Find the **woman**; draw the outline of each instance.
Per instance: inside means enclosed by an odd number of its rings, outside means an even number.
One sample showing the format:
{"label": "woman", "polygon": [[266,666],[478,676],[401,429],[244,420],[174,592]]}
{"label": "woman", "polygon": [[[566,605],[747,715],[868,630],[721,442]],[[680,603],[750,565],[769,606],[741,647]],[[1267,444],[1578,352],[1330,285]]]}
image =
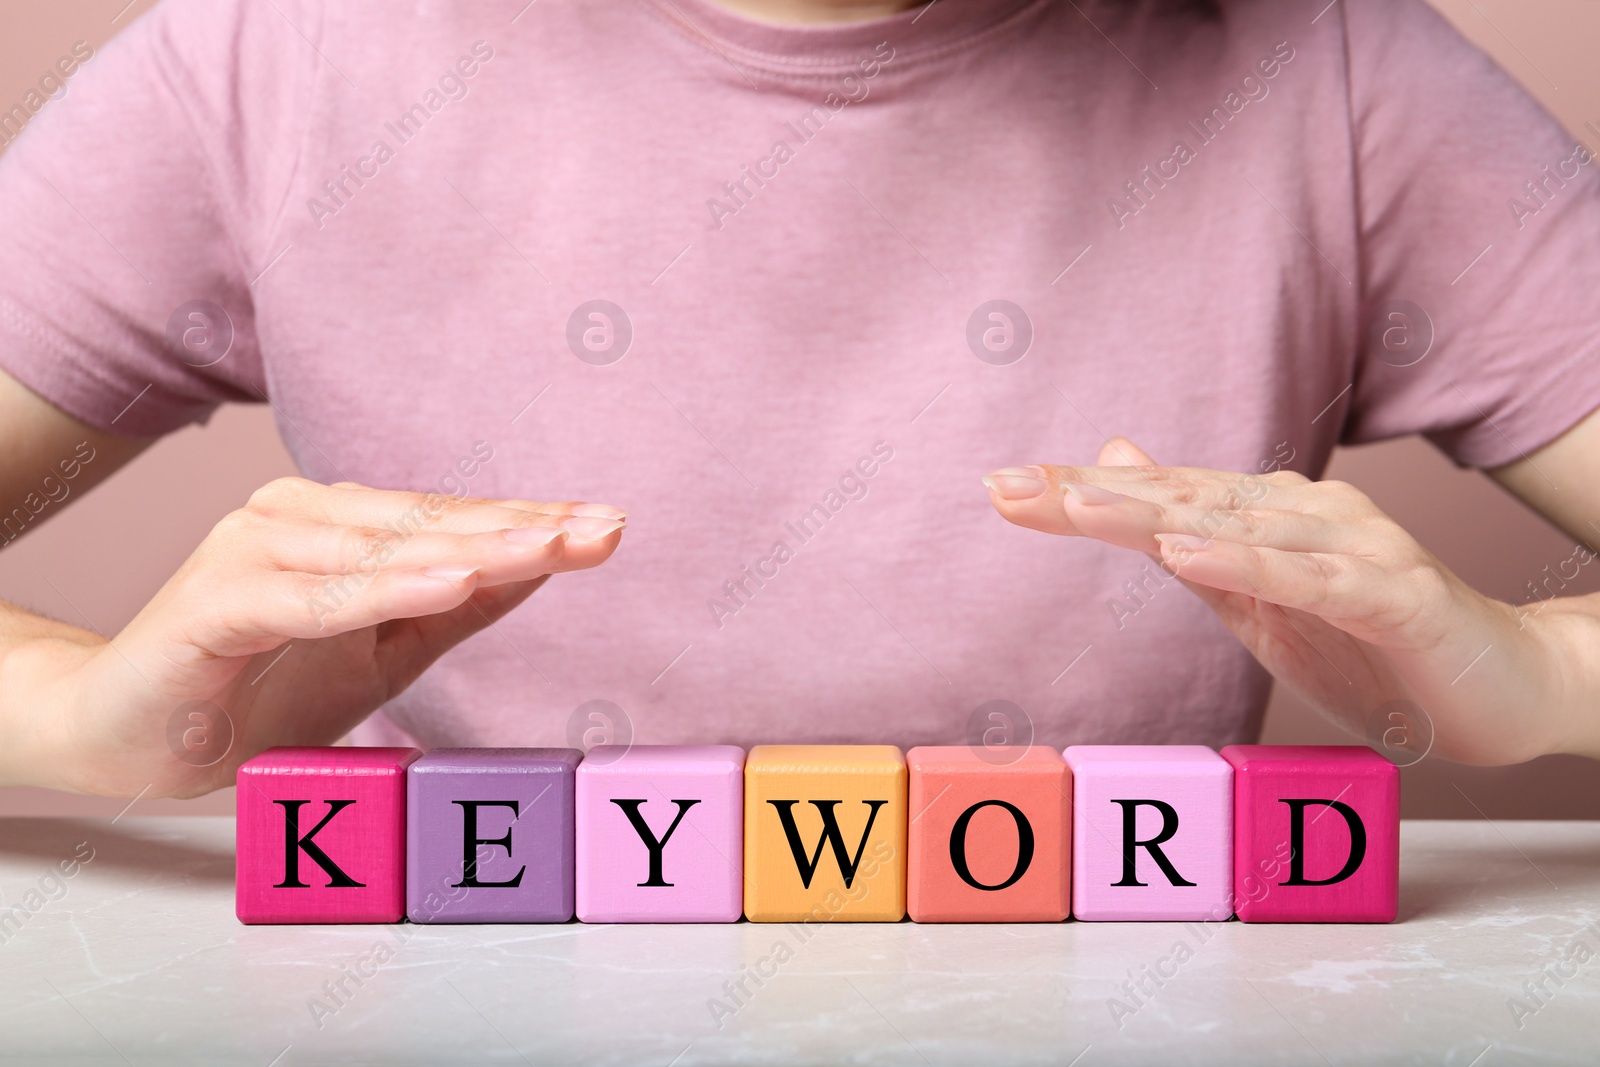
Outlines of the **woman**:
{"label": "woman", "polygon": [[[1442,755],[1481,764],[1600,749],[1593,602],[1566,598],[1524,614],[1472,592],[1350,486],[1315,482],[1335,445],[1421,432],[1582,539],[1600,508],[1593,335],[1600,200],[1590,156],[1422,3],[1164,2],[729,0],[457,5],[169,0],[72,73],[71,88],[0,163],[0,426],[5,500],[23,500],[44,473],[98,482],[154,439],[231,401],[269,402],[306,478],[271,483],[227,519],[112,642],[11,607],[0,613],[0,781],[119,795],[195,795],[228,783],[243,758],[281,743],[558,744],[593,721],[645,741],[962,741],[1004,700],[1004,723],[1048,744],[1251,740],[1274,676],[1355,727],[1396,700],[1428,711]],[[187,723],[227,729],[226,757],[191,758]]]}

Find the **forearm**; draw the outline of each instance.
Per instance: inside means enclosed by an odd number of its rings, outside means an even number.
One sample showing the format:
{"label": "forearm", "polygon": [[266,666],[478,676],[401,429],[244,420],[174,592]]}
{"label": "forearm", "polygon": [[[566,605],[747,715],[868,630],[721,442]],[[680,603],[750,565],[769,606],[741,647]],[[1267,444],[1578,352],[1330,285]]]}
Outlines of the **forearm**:
{"label": "forearm", "polygon": [[1549,653],[1546,684],[1529,686],[1527,691],[1546,706],[1532,709],[1534,714],[1549,717],[1553,751],[1600,758],[1600,594],[1551,599],[1519,613],[1519,627],[1548,649]]}
{"label": "forearm", "polygon": [[93,633],[0,601],[0,786],[31,785],[70,788],[73,765],[72,745],[66,736],[72,721],[71,679],[106,642]]}
{"label": "forearm", "polygon": [[[1539,641],[1550,648],[1549,686],[1530,687],[1529,695],[1544,702],[1556,728],[1552,750],[1600,758],[1600,594],[1540,601],[1517,609],[1519,630],[1536,634]],[[1600,532],[1595,516],[1600,515],[1600,411],[1595,411],[1546,446],[1505,466],[1487,471],[1498,483],[1571,536],[1579,547],[1571,561],[1581,565],[1591,562]],[[1562,573],[1563,581],[1574,576]]]}

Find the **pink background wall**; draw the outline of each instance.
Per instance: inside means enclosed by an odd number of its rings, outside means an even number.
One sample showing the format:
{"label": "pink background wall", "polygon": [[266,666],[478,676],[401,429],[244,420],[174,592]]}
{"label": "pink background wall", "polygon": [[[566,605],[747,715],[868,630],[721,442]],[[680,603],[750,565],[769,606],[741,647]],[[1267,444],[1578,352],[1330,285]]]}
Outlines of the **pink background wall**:
{"label": "pink background wall", "polygon": [[[242,504],[255,486],[295,469],[279,442],[269,408],[225,409],[206,428],[184,430],[153,447],[112,480],[0,553],[0,597],[109,635],[120,629],[224,513]],[[1528,599],[1525,584],[1573,553],[1573,544],[1481,475],[1456,469],[1424,443],[1412,440],[1341,451],[1328,474],[1357,484],[1472,585],[1491,595],[1519,604]],[[1594,63],[1593,43],[1600,40],[1600,4],[1589,0],[1432,0],[1464,33],[1504,65],[1594,151],[1600,141],[1583,123],[1600,123],[1600,64]],[[1403,811],[1409,817],[1600,818],[1600,764],[1574,758],[1548,758],[1515,768],[1479,771],[1427,758],[1403,772]],[[78,39],[98,46],[154,2],[145,0],[6,0],[0,42],[0,102],[8,108]],[[1268,713],[1265,741],[1272,743],[1341,743],[1350,739],[1281,690]],[[127,802],[0,788],[0,815],[30,812],[115,815]],[[231,790],[192,802],[138,801],[138,814],[232,812]],[[1588,568],[1571,589],[1579,593],[1600,590],[1600,568]]]}

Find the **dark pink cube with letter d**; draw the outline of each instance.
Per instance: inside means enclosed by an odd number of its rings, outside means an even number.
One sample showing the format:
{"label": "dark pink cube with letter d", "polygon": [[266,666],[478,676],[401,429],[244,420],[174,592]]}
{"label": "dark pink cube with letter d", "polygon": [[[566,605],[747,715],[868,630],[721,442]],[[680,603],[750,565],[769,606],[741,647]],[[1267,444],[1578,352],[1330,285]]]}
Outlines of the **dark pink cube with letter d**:
{"label": "dark pink cube with letter d", "polygon": [[421,754],[410,748],[323,747],[311,748],[281,747],[267,750],[240,766],[237,776],[236,914],[243,923],[389,923],[401,920],[405,901],[405,802],[407,766]]}
{"label": "dark pink cube with letter d", "polygon": [[1237,917],[1244,922],[1392,922],[1398,914],[1399,830],[1399,770],[1393,763],[1366,747],[1237,745],[1224,747],[1220,754],[1234,766],[1234,877]]}
{"label": "dark pink cube with letter d", "polygon": [[417,923],[560,923],[574,917],[574,775],[583,754],[575,749],[541,748],[435,749],[410,766],[407,805],[407,915]]}

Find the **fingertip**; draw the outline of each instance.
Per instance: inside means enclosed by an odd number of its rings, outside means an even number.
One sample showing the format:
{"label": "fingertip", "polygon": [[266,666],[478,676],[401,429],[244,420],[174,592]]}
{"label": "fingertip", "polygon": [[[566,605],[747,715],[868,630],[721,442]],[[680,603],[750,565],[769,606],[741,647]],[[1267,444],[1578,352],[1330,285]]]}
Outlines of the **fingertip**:
{"label": "fingertip", "polygon": [[1162,567],[1174,576],[1204,585],[1225,589],[1232,588],[1236,582],[1235,576],[1242,562],[1240,546],[1192,535],[1176,533],[1159,533],[1154,535]]}
{"label": "fingertip", "polygon": [[1101,466],[1157,466],[1157,462],[1128,438],[1120,435],[1110,437],[1102,446],[1097,457],[1097,464]]}
{"label": "fingertip", "polygon": [[568,530],[546,526],[508,527],[502,535],[506,541],[520,546],[531,547],[544,547],[558,541],[564,543],[569,536]]}
{"label": "fingertip", "polygon": [[1047,476],[1038,466],[1006,468],[992,472],[981,479],[982,483],[989,491],[995,501],[1020,501],[1037,499],[1045,494],[1049,487]]}
{"label": "fingertip", "polygon": [[1090,482],[1068,482],[1064,484],[1063,507],[1070,500],[1082,505],[1093,507],[1121,503],[1130,498]]}
{"label": "fingertip", "polygon": [[576,517],[589,517],[609,520],[624,521],[628,518],[625,510],[608,505],[591,503],[581,503],[574,506],[571,510],[571,514]]}
{"label": "fingertip", "polygon": [[562,521],[561,527],[571,534],[572,540],[577,543],[590,543],[602,541],[627,528],[624,520],[591,516],[575,515]]}
{"label": "fingertip", "polygon": [[477,579],[482,573],[481,568],[464,566],[436,566],[427,568],[421,571],[422,576],[458,586],[475,584]]}
{"label": "fingertip", "polygon": [[1183,551],[1196,552],[1205,551],[1213,547],[1214,542],[1210,539],[1188,534],[1163,532],[1154,535],[1155,539],[1160,543],[1164,551]]}
{"label": "fingertip", "polygon": [[627,524],[620,522],[587,518],[576,521],[591,522],[604,522],[611,529],[592,538],[579,538],[575,536],[565,541],[563,554],[551,567],[551,573],[558,573],[591,569],[609,560],[619,547]]}

